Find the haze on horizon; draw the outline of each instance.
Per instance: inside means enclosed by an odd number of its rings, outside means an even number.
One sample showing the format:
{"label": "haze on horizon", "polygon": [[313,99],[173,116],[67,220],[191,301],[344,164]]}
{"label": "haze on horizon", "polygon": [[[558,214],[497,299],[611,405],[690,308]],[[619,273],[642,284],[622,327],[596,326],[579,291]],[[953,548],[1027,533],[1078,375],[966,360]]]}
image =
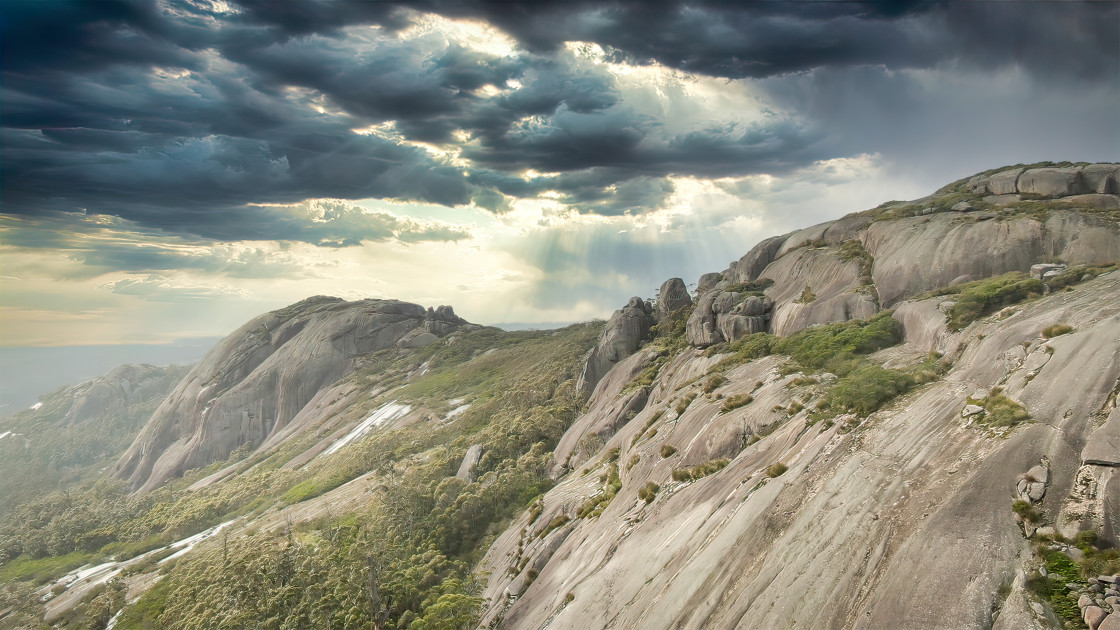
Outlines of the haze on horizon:
{"label": "haze on horizon", "polygon": [[13,0],[0,7],[3,48],[0,280],[0,347],[169,343],[177,339],[225,335],[256,314],[314,295],[397,298],[427,305],[450,304],[471,322],[541,324],[604,317],[633,295],[651,295],[663,279],[720,270],[762,238],[897,199],[913,199],[975,171],[1023,161],[1120,160],[1120,5],[1114,2],[958,3],[632,3],[626,2],[414,3],[230,0],[51,2]]}

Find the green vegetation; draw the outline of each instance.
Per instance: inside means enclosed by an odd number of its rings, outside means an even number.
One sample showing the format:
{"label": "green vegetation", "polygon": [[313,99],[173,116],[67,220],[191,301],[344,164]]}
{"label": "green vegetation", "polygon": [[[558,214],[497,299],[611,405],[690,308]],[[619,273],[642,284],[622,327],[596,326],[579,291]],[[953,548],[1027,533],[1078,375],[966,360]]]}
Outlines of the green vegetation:
{"label": "green vegetation", "polygon": [[[135,400],[129,404],[109,397],[101,401],[88,384],[62,388],[40,399],[39,409],[23,411],[0,421],[0,433],[11,432],[15,434],[0,441],[0,519],[19,505],[55,491],[68,491],[81,485],[104,468],[112,465],[129,445],[172,387],[184,377],[188,370],[186,366],[171,366],[150,374],[151,382],[134,391]],[[75,417],[67,416],[73,408],[77,413]],[[75,408],[84,399],[84,409]],[[105,407],[95,412],[91,410],[107,403]],[[0,564],[5,559],[0,550]]]}
{"label": "green vegetation", "polygon": [[753,401],[753,397],[749,394],[740,394],[727,398],[721,408],[721,413],[726,413],[738,408],[746,405]]}
{"label": "green vegetation", "polygon": [[612,462],[605,473],[600,478],[605,485],[600,493],[587,499],[577,511],[577,518],[594,518],[599,516],[621,489],[622,485],[617,464]]}
{"label": "green vegetation", "polygon": [[769,278],[761,278],[757,280],[741,283],[730,286],[723,290],[730,293],[744,293],[750,295],[763,296],[765,290],[773,285],[774,281]]}
{"label": "green vegetation", "polygon": [[[238,535],[222,545],[207,543],[177,562],[162,567],[167,577],[123,613],[118,628],[255,627],[292,628],[301,627],[372,628],[369,586],[371,565],[382,597],[394,597],[388,628],[442,628],[452,621],[473,625],[480,601],[470,572],[491,538],[523,508],[540,515],[539,496],[554,484],[547,474],[553,448],[583,406],[575,387],[582,356],[595,342],[602,324],[586,324],[555,331],[506,333],[492,329],[458,333],[419,351],[390,350],[358,358],[359,370],[349,378],[358,388],[399,387],[393,397],[414,407],[441,410],[452,395],[468,396],[473,406],[450,423],[420,423],[377,431],[327,458],[318,458],[295,470],[282,465],[320,438],[312,434],[289,441],[277,452],[256,454],[240,461],[245,451],[144,495],[131,496],[123,484],[103,479],[70,486],[17,503],[4,502],[0,520],[0,573],[6,592],[23,593],[21,585],[55,578],[70,569],[114,555],[127,557],[192,534],[241,514],[259,514],[293,502],[306,501],[367,473],[371,493],[359,511],[298,525],[289,533]],[[453,476],[471,444],[481,445],[485,454],[475,469],[477,480],[470,484]],[[239,474],[222,483],[192,491],[185,489],[204,475],[228,465],[237,465]],[[88,603],[87,619],[93,624],[115,605],[108,588]],[[618,491],[617,462],[611,462],[606,487]],[[355,418],[369,414],[371,407],[358,405],[351,412]],[[429,372],[408,380],[426,362]],[[386,401],[370,400],[372,408]]]}
{"label": "green vegetation", "polygon": [[709,394],[711,393],[727,382],[727,378],[721,374],[714,374],[705,381],[703,388],[704,394]]}
{"label": "green vegetation", "polygon": [[968,398],[966,403],[980,406],[985,409],[985,413],[979,421],[981,424],[993,427],[1011,427],[1030,420],[1029,414],[1023,406],[1002,394],[997,387],[988,396],[981,399]]}
{"label": "green vegetation", "polygon": [[1062,273],[1050,279],[1045,283],[1053,290],[1058,290],[1063,289],[1081,282],[1085,279],[1090,279],[1095,278],[1099,275],[1120,269],[1120,263],[1110,263],[1112,264],[1092,265],[1081,265],[1070,267]]}
{"label": "green vegetation", "polygon": [[771,478],[775,478],[783,474],[789,469],[785,464],[780,462],[776,462],[768,467],[766,471],[767,476]]}
{"label": "green vegetation", "polygon": [[1048,339],[1070,333],[1074,330],[1073,327],[1065,324],[1055,324],[1042,329],[1042,336]]}
{"label": "green vegetation", "polygon": [[893,311],[887,310],[868,318],[809,328],[777,341],[773,348],[774,352],[790,355],[799,365],[811,369],[825,369],[839,375],[844,371],[844,366],[859,355],[866,355],[881,349],[898,344],[902,339],[902,325],[892,318]]}
{"label": "green vegetation", "polygon": [[656,379],[661,369],[669,360],[670,356],[666,353],[658,356],[629,383],[622,389],[623,393],[628,393],[652,385]]}
{"label": "green vegetation", "polygon": [[639,498],[643,500],[647,503],[651,503],[655,499],[656,495],[660,489],[659,485],[651,481],[645,484],[639,489],[638,494]]}
{"label": "green vegetation", "polygon": [[945,288],[925,294],[926,296],[957,295],[957,300],[948,313],[948,327],[954,331],[959,331],[978,319],[1002,308],[1041,296],[1045,288],[1042,281],[1028,276],[1020,272],[1011,272],[1003,275]]}
{"label": "green vegetation", "polygon": [[1033,523],[1040,523],[1042,519],[1041,513],[1027,500],[1020,499],[1015,501],[1012,505],[1012,511],[1028,522]]}
{"label": "green vegetation", "polygon": [[75,551],[65,555],[34,558],[23,556],[16,558],[0,567],[0,583],[15,581],[29,581],[36,584],[44,583],[50,579],[87,564],[94,555],[89,552]]}
{"label": "green vegetation", "polygon": [[[631,442],[631,446],[636,445],[641,438],[643,437],[653,424],[657,422],[664,414],[664,409],[660,409],[650,417],[642,428],[633,438]],[[657,432],[654,429],[654,434]]]}
{"label": "green vegetation", "polygon": [[806,304],[814,302],[817,298],[816,294],[811,289],[810,285],[806,284],[800,296],[795,300],[795,303]]}
{"label": "green vegetation", "polygon": [[696,393],[691,393],[678,400],[674,408],[674,409],[678,416],[683,415],[689,406],[696,397]]}
{"label": "green vegetation", "polygon": [[543,530],[538,534],[538,538],[543,538],[553,531],[570,522],[570,516],[563,514],[553,518]]}
{"label": "green vegetation", "polygon": [[728,465],[729,459],[715,459],[693,467],[674,469],[672,473],[672,478],[677,481],[687,482],[697,480],[720,471]]}
{"label": "green vegetation", "polygon": [[840,259],[844,261],[857,261],[860,265],[860,282],[861,286],[874,288],[872,273],[874,262],[874,258],[865,248],[860,240],[856,239],[851,239],[841,243],[838,252]]}
{"label": "green vegetation", "polygon": [[1085,584],[1079,564],[1060,551],[1048,551],[1042,555],[1048,573],[1046,577],[1036,574],[1029,579],[1027,585],[1029,590],[1049,603],[1052,610],[1065,621],[1081,624],[1081,614],[1077,603],[1078,595],[1067,586]]}
{"label": "green vegetation", "polygon": [[666,458],[670,457],[678,451],[674,446],[667,444],[663,444],[660,449],[660,454],[662,458]]}

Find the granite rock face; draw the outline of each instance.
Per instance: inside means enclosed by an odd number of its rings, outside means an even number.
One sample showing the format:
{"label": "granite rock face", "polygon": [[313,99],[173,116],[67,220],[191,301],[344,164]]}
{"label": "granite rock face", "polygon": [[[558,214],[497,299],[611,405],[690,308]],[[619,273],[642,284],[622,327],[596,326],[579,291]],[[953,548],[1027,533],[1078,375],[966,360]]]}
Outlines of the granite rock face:
{"label": "granite rock face", "polygon": [[256,447],[283,429],[319,392],[353,370],[353,357],[393,347],[415,329],[442,335],[464,324],[448,306],[429,312],[419,305],[392,300],[366,300],[350,303],[337,298],[314,297],[254,319],[216,345],[162,403],[138,437],[114,467],[114,473],[140,491],[150,490],[190,469],[200,467],[225,458],[242,444]]}
{"label": "granite rock face", "polygon": [[578,381],[577,388],[585,397],[590,396],[599,380],[616,364],[634,353],[648,336],[655,321],[653,315],[654,309],[639,297],[632,297],[626,306],[612,314],[596,345],[589,354]]}
{"label": "granite rock face", "polygon": [[[912,203],[917,209],[910,214],[881,220],[868,213],[860,213],[763,240],[721,273],[705,273],[698,284],[699,298],[688,327],[688,341],[698,348],[734,340],[749,332],[765,331],[784,336],[815,325],[868,316],[927,290],[1016,271],[1025,272],[1048,259],[1061,259],[1065,265],[1105,263],[1120,260],[1120,226],[1106,216],[1095,214],[1120,208],[1118,185],[1120,164],[1097,164],[1071,167],[1015,168],[972,178],[964,187],[985,200],[943,202],[938,194]],[[722,320],[728,293],[742,293],[748,284],[750,291],[760,291],[774,303],[761,320]],[[1018,213],[1012,206],[1023,199],[1053,202],[1045,214]],[[985,209],[984,202],[1004,208],[1001,212]],[[756,285],[759,280],[773,281],[767,288]]]}
{"label": "granite rock face", "polygon": [[[1053,515],[1068,514],[1080,529],[1092,527],[1112,541],[1120,514],[1114,476],[1082,484],[1081,448],[1095,440],[1099,414],[1112,408],[1120,369],[1117,336],[1120,325],[1120,274],[1115,272],[1025,304],[1005,320],[987,320],[946,338],[934,328],[939,297],[921,301],[900,316],[908,343],[891,351],[924,356],[931,344],[952,344],[954,365],[941,379],[908,393],[861,424],[841,416],[825,426],[809,418],[809,409],[789,410],[790,400],[804,400],[798,374],[784,374],[781,357],[767,357],[726,370],[726,381],[705,394],[705,374],[724,357],[687,348],[663,366],[640,406],[623,387],[647,359],[636,354],[607,376],[587,410],[560,440],[563,445],[594,444],[600,450],[571,457],[572,471],[542,497],[539,519],[522,514],[496,539],[478,570],[486,581],[482,627],[517,628],[885,628],[1047,628],[1023,591],[1033,546],[1015,522],[1010,491],[1024,480],[1024,491]],[[996,388],[1025,407],[1033,419],[996,437],[960,418],[967,397]],[[602,488],[605,455],[615,449],[623,486],[598,518],[575,518],[579,505]],[[719,459],[729,460],[724,468],[700,479],[678,480],[675,471]],[[1045,341],[1039,331],[1056,320],[1070,323],[1075,332]],[[726,412],[725,400],[748,394],[753,402]],[[649,482],[661,486],[652,502],[637,494]],[[1095,488],[1091,501],[1070,503],[1085,486]],[[543,536],[545,527],[563,514],[571,520]],[[773,478],[766,471],[778,461],[789,469]],[[1003,599],[1000,586],[1012,583],[1012,597]],[[993,626],[992,609],[1005,604]]]}
{"label": "granite rock face", "polygon": [[656,316],[659,321],[665,319],[671,314],[692,305],[692,299],[682,279],[678,278],[671,278],[663,283],[658,292],[658,296],[654,308]]}
{"label": "granite rock face", "polygon": [[114,369],[104,376],[87,382],[77,387],[71,406],[62,419],[62,424],[73,425],[100,419],[109,412],[123,410],[130,406],[163,394],[169,389],[168,369],[149,365],[125,365]]}

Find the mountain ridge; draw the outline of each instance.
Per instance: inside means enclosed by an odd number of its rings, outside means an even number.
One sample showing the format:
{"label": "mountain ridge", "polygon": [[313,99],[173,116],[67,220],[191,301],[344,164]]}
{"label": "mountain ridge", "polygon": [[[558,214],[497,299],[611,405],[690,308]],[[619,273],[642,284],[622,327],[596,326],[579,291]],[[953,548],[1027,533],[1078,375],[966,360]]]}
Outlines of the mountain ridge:
{"label": "mountain ridge", "polygon": [[[55,583],[62,594],[44,604],[50,622],[79,614],[119,570],[128,594],[119,627],[184,627],[228,617],[293,619],[342,627],[367,627],[374,619],[367,582],[396,598],[386,627],[663,627],[1052,628],[1081,617],[1080,595],[1120,622],[1120,611],[1087,579],[1120,569],[1108,556],[1120,540],[1120,456],[1107,449],[1120,438],[1120,200],[1116,164],[1004,167],[958,181],[917,202],[897,202],[764,240],[722,271],[702,275],[692,296],[678,277],[663,282],[654,299],[632,298],[607,321],[550,331],[504,332],[467,323],[447,307],[431,309],[393,300],[345,301],[320,295],[255,318],[221,342],[171,390],[111,472],[124,483],[106,540],[159,540],[159,546],[222,524],[223,543],[204,543],[161,574],[141,561],[112,560],[99,572]],[[252,580],[261,561],[301,588],[293,600],[277,600]],[[1063,562],[1078,566],[1062,583],[1039,572]]]}

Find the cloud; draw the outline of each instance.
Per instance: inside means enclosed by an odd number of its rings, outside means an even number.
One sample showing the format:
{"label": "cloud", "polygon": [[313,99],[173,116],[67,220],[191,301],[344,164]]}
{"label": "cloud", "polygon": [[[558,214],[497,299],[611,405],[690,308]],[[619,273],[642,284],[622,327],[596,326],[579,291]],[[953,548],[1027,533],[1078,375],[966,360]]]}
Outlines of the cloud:
{"label": "cloud", "polygon": [[163,276],[154,274],[139,278],[126,278],[102,284],[100,288],[116,294],[135,296],[149,301],[166,302],[185,302],[189,301],[227,299],[234,297],[246,297],[246,292],[228,286],[220,285],[205,286],[201,285],[177,283]]}

